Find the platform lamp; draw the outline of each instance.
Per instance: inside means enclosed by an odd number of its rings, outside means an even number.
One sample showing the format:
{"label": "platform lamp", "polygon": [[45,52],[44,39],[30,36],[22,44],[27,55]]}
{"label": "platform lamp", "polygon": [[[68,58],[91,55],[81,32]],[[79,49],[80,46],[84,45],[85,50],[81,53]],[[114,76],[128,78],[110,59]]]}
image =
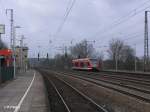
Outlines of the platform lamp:
{"label": "platform lamp", "polygon": [[16,47],[15,49],[16,45],[16,29],[21,28],[20,26],[14,26],[13,31],[13,47],[12,45],[13,49],[12,47],[13,51],[13,59],[14,73],[14,78],[16,78]]}

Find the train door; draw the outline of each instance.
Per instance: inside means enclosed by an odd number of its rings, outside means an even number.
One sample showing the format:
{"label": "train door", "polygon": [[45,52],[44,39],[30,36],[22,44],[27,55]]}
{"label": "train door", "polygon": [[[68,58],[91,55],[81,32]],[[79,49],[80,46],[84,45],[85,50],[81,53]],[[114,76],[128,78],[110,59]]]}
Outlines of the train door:
{"label": "train door", "polygon": [[82,60],[80,63],[80,67],[83,68],[84,68],[84,62]]}

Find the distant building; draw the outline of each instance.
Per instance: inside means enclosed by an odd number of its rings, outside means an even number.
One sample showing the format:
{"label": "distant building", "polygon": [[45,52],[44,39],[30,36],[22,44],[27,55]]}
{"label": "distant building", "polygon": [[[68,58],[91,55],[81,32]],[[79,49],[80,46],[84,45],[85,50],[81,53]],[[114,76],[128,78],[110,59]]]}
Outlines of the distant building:
{"label": "distant building", "polygon": [[19,71],[20,70],[26,71],[28,67],[28,47],[23,47],[17,46],[16,49],[16,67]]}

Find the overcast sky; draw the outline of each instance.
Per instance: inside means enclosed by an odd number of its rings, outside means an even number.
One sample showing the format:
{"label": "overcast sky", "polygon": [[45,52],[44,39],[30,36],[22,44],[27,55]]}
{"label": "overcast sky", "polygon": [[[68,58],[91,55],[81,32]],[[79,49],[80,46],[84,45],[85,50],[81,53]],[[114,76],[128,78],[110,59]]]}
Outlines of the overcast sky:
{"label": "overcast sky", "polygon": [[[112,38],[119,38],[123,40],[134,48],[134,44],[137,44],[137,52],[138,56],[143,56],[144,26],[144,8],[148,8],[145,10],[149,10],[150,4],[150,0],[90,0],[76,0],[74,5],[61,31],[55,37],[54,35],[58,29],[59,26],[62,22],[68,6],[69,7],[72,0],[0,0],[0,24],[6,24],[6,34],[2,36],[2,39],[9,45],[10,20],[10,16],[5,14],[5,9],[10,8],[14,8],[14,13],[15,25],[19,25],[23,28],[17,30],[18,35],[24,34],[26,38],[25,42],[29,47],[29,51],[30,57],[35,57],[39,51],[38,45],[41,45],[40,51],[44,56],[47,52],[51,52],[51,56],[60,51],[55,49],[60,46],[67,45],[67,46],[71,45],[71,41],[73,41],[72,45],[84,39],[91,41],[95,40],[96,42],[94,45],[98,51],[105,51],[108,49],[101,46],[107,46],[109,42]],[[51,39],[52,43],[49,42]]]}

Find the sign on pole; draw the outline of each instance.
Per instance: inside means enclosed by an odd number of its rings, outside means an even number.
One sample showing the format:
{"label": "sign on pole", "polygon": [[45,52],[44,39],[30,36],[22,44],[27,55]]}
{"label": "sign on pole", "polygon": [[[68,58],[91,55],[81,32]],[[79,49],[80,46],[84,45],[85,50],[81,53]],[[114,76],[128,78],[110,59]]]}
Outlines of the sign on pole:
{"label": "sign on pole", "polygon": [[4,24],[0,24],[0,34],[5,34],[5,25]]}

